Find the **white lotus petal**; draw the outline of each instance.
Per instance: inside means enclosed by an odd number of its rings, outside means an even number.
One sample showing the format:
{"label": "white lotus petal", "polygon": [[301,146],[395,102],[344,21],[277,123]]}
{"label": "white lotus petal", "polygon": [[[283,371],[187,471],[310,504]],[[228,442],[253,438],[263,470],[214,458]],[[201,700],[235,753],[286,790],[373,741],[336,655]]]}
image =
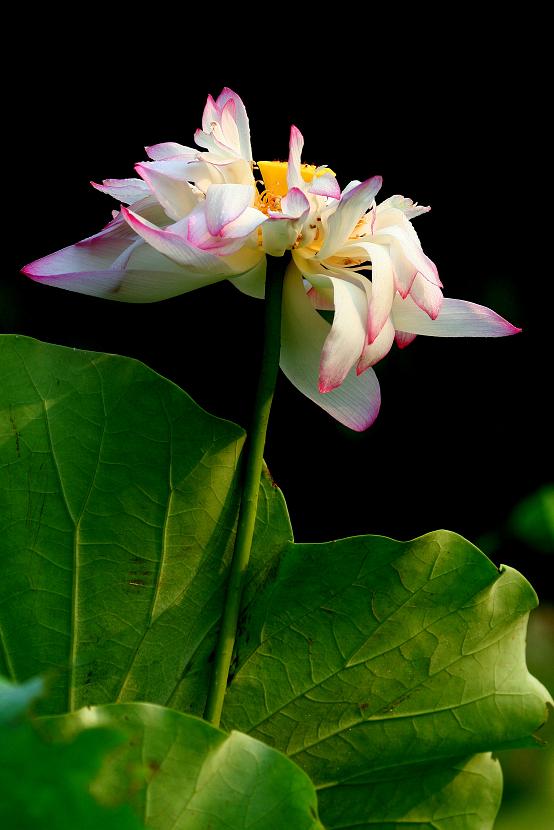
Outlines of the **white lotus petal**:
{"label": "white lotus petal", "polygon": [[426,279],[439,287],[442,287],[437,268],[434,262],[424,254],[416,234],[409,221],[402,216],[402,218],[406,223],[404,227],[392,225],[376,229],[371,241],[380,244],[396,244],[400,246],[403,254],[412,264],[415,269]]}
{"label": "white lotus petal", "polygon": [[137,164],[135,169],[148,185],[170,218],[177,221],[191,212],[198,202],[198,194],[194,192],[190,184],[186,181],[178,181],[174,178],[160,172],[147,164]]}
{"label": "white lotus petal", "polygon": [[187,219],[175,224],[166,229],[161,229],[126,208],[122,208],[123,216],[132,229],[156,250],[178,263],[185,266],[194,272],[199,272],[207,276],[216,275],[229,276],[230,270],[222,258],[204,251],[189,242],[184,235]]}
{"label": "white lotus petal", "polygon": [[175,142],[166,142],[144,147],[149,158],[156,161],[180,156],[184,157],[188,160],[193,160],[197,158],[198,154],[198,149],[188,147]]}
{"label": "white lotus petal", "polygon": [[431,210],[431,206],[420,206],[410,198],[399,195],[394,195],[389,197],[379,204],[379,210],[391,207],[402,211],[407,218],[411,219],[428,212]]}
{"label": "white lotus petal", "polygon": [[[281,214],[282,218],[297,219],[304,219],[310,209],[310,203],[303,191],[297,187],[293,187],[288,192],[281,200]],[[280,217],[277,212],[270,211],[270,216]]]}
{"label": "white lotus petal", "polygon": [[396,330],[395,333],[395,342],[399,349],[403,349],[410,345],[414,341],[417,336],[416,334],[400,331]]}
{"label": "white lotus petal", "polygon": [[142,303],[156,302],[212,284],[226,278],[227,274],[201,274],[178,265],[137,238],[110,266],[94,270],[91,261],[71,259],[65,250],[65,256],[57,258],[58,269],[79,266],[81,270],[53,272],[56,255],[50,255],[48,265],[41,267],[40,260],[24,269],[25,273],[37,282],[87,295],[125,302]]}
{"label": "white lotus petal", "polygon": [[230,99],[234,104],[234,118],[239,138],[239,143],[240,155],[248,162],[252,162],[252,153],[250,139],[249,119],[243,102],[239,95],[230,89],[225,87],[217,98],[217,106],[223,108]]}
{"label": "white lotus petal", "polygon": [[264,254],[256,265],[246,272],[229,280],[229,281],[243,293],[251,297],[258,299],[264,299],[265,295],[266,259]]}
{"label": "white lotus petal", "polygon": [[226,225],[239,217],[254,201],[254,190],[250,185],[234,184],[223,184],[209,186],[206,196],[206,215],[208,227],[212,235],[217,236]]}
{"label": "white lotus petal", "polygon": [[325,239],[317,257],[322,260],[331,255],[343,245],[345,244],[359,221],[365,214],[373,202],[382,184],[381,176],[376,176],[350,189],[346,188],[343,192],[342,197],[335,210],[328,219]]}
{"label": "white lotus petal", "polygon": [[322,349],[331,327],[313,307],[305,292],[302,276],[292,262],[287,269],[284,283],[281,364],[282,371],[301,392],[343,424],[356,431],[366,430],[377,417],[380,405],[380,394],[378,381],[373,370],[369,369],[358,377],[353,368],[340,387],[324,394],[318,391],[320,358]]}
{"label": "white lotus petal", "polygon": [[362,355],[357,365],[357,373],[360,374],[368,369],[367,368],[373,366],[388,354],[395,339],[395,331],[394,326],[389,317],[385,322],[374,342],[365,345]]}
{"label": "white lotus petal", "polygon": [[340,386],[354,364],[359,360],[367,340],[367,328],[368,310],[366,293],[358,286],[341,278],[322,275],[312,275],[308,280],[318,289],[328,289],[329,285],[333,289],[334,319],[323,347],[321,357],[319,387],[320,392],[326,393]]}
{"label": "white lotus petal", "polygon": [[324,196],[328,198],[339,199],[341,198],[341,192],[336,177],[330,174],[324,174],[319,176],[315,176],[309,186],[309,192],[314,195]]}
{"label": "white lotus petal", "polygon": [[377,338],[389,316],[396,291],[391,259],[387,247],[368,243],[367,250],[372,262],[371,279],[372,287],[368,318],[368,342],[371,343]]}
{"label": "white lotus petal", "polygon": [[283,256],[286,250],[290,249],[296,240],[298,235],[296,220],[292,220],[278,216],[270,216],[267,221],[262,225],[262,242],[264,251],[268,254],[274,256]]}
{"label": "white lotus petal", "polygon": [[100,184],[91,181],[91,184],[94,188],[111,196],[121,203],[131,204],[145,197],[150,192],[147,184],[140,179],[132,178],[124,179],[106,179]]}
{"label": "white lotus petal", "polygon": [[304,139],[302,134],[295,125],[291,126],[289,144],[289,154],[287,170],[287,182],[289,190],[293,188],[297,188],[301,190],[306,186],[301,174],[301,155],[304,144]]}
{"label": "white lotus petal", "polygon": [[226,239],[241,239],[243,240],[261,225],[267,221],[268,217],[260,211],[251,207],[247,207],[240,216],[225,225],[221,232],[221,236]]}
{"label": "white lotus petal", "polygon": [[445,337],[497,337],[515,334],[521,331],[491,309],[468,301],[450,298],[444,298],[442,306],[437,318],[433,320],[414,303],[410,296],[405,301],[397,296],[393,305],[392,318],[396,329],[406,333]]}
{"label": "white lotus petal", "polygon": [[410,289],[410,298],[414,300],[418,307],[426,313],[433,320],[438,316],[443,302],[443,296],[440,288],[427,280],[419,273],[417,273]]}

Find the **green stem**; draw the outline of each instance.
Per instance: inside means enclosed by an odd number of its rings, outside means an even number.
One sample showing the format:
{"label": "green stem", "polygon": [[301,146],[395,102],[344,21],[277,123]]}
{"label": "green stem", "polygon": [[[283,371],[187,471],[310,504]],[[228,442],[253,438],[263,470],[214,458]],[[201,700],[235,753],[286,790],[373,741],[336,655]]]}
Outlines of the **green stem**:
{"label": "green stem", "polygon": [[268,255],[265,298],[265,328],[262,361],[255,402],[251,429],[247,442],[243,485],[235,545],[230,571],[226,597],[208,697],[205,710],[205,719],[215,726],[219,726],[228,677],[235,643],[244,578],[250,556],[255,524],[267,428],[279,366],[283,273],[284,257],[274,258]]}

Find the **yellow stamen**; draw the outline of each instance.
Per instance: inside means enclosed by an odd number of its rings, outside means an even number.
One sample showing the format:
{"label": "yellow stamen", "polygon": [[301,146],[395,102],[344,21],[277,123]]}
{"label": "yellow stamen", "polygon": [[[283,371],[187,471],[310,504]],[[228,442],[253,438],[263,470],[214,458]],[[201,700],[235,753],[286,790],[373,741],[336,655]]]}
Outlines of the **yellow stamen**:
{"label": "yellow stamen", "polygon": [[[261,161],[257,163],[264,181],[265,189],[273,195],[283,197],[288,192],[287,175],[288,163],[279,161]],[[311,182],[314,176],[317,178],[325,174],[335,175],[334,171],[325,167],[318,171],[315,165],[301,164],[301,174],[304,181]]]}

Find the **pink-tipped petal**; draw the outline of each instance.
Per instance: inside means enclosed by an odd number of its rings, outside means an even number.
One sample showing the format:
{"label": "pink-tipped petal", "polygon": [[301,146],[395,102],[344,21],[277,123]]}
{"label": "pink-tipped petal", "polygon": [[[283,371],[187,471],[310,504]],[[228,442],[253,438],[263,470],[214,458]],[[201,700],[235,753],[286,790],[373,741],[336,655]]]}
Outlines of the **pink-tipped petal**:
{"label": "pink-tipped petal", "polygon": [[239,217],[225,225],[221,232],[221,236],[225,239],[244,239],[248,236],[262,224],[267,221],[268,217],[260,211],[251,207],[247,207]]}
{"label": "pink-tipped petal", "polygon": [[377,214],[377,225],[372,241],[381,244],[389,244],[393,247],[399,247],[403,256],[412,264],[411,274],[415,268],[426,280],[439,287],[443,287],[435,264],[423,251],[416,233],[411,224],[401,212],[388,210],[388,216],[392,213],[399,215],[402,225],[391,225],[381,228],[380,223],[384,220],[379,210]]}
{"label": "pink-tipped petal", "polygon": [[304,140],[301,132],[293,124],[290,131],[289,148],[289,154],[287,172],[287,182],[289,190],[293,188],[303,189],[305,184],[301,174],[301,155],[304,144]]}
{"label": "pink-tipped petal", "polygon": [[304,219],[307,215],[310,209],[310,204],[307,198],[301,189],[293,186],[288,192],[281,201],[281,213],[272,211],[268,211],[273,218],[293,219]]}
{"label": "pink-tipped petal", "polygon": [[211,132],[212,124],[218,123],[220,119],[220,112],[212,95],[209,94],[205,105],[202,117],[202,130],[207,133]]}
{"label": "pink-tipped petal", "polygon": [[198,150],[180,144],[175,142],[165,142],[145,147],[145,150],[150,159],[156,161],[169,159],[175,157],[181,157],[185,161],[192,161],[197,159],[198,155]]}
{"label": "pink-tipped petal", "polygon": [[196,168],[193,166],[200,164],[185,157],[178,157],[163,159],[153,161],[140,163],[140,166],[143,171],[153,171],[179,181],[189,181],[189,171]]}
{"label": "pink-tipped petal", "polygon": [[[142,167],[148,171],[153,170],[160,174],[180,182],[191,182],[205,194],[210,184],[220,184],[226,182],[226,177],[219,167],[204,160],[200,161],[191,161],[177,157],[154,162],[143,162]],[[209,154],[203,154],[204,158]]]}
{"label": "pink-tipped petal", "polygon": [[[122,213],[116,213],[114,219],[98,233],[37,260],[26,266],[24,270],[25,274],[35,279],[39,279],[53,275],[61,275],[70,273],[99,271],[111,267],[137,240],[137,236],[123,218]],[[153,197],[149,196],[136,203],[133,207],[145,219],[155,222],[163,221],[165,214]]]}
{"label": "pink-tipped petal", "polygon": [[210,231],[207,222],[205,210],[200,205],[189,216],[186,223],[186,228],[182,228],[186,233],[186,238],[194,247],[202,249],[214,249],[225,245],[225,240],[218,236],[214,237]]}
{"label": "pink-tipped petal", "polygon": [[145,197],[149,192],[148,184],[139,179],[128,178],[124,179],[107,179],[103,180],[102,184],[91,182],[92,186],[99,191],[110,195],[121,203],[131,204]]}
{"label": "pink-tipped petal", "polygon": [[224,105],[221,112],[221,127],[223,134],[225,137],[225,143],[235,149],[240,153],[240,142],[238,130],[235,118],[235,103],[233,99],[229,98]]}
{"label": "pink-tipped petal", "polygon": [[183,236],[184,230],[180,226],[185,220],[166,229],[161,229],[129,210],[122,206],[122,214],[129,226],[150,245],[156,250],[179,264],[186,266],[190,270],[208,275],[220,274],[227,277],[231,271],[224,261],[214,254],[206,252],[193,245]]}
{"label": "pink-tipped petal", "polygon": [[407,259],[400,244],[393,240],[389,246],[389,251],[394,275],[395,287],[403,299],[409,294],[416,276],[418,272],[410,260]]}
{"label": "pink-tipped petal", "polygon": [[[237,236],[226,236],[225,232],[228,228],[232,234],[234,222],[227,225],[220,234],[215,236],[211,234],[206,218],[206,214],[203,203],[189,215],[186,221],[186,238],[193,246],[221,257],[226,257],[239,251],[244,245],[244,239],[249,229],[240,223],[242,216],[237,220],[236,232]],[[249,221],[250,217],[246,216],[245,222]],[[263,215],[256,211],[256,216]]]}
{"label": "pink-tipped petal", "polygon": [[372,262],[371,279],[372,288],[368,314],[367,333],[367,341],[370,345],[375,341],[389,317],[396,289],[392,264],[388,249],[384,246],[372,244],[367,244],[367,250]]}
{"label": "pink-tipped petal", "polygon": [[410,345],[418,335],[402,331],[395,331],[395,342],[399,349],[403,349]]}
{"label": "pink-tipped petal", "polygon": [[[126,278],[132,279],[134,273],[123,270],[86,271],[70,273],[54,274],[46,276],[39,276],[31,270],[33,264],[22,269],[22,273],[39,283],[83,294],[102,298],[133,302],[150,302],[150,298],[142,299],[131,299],[121,292],[121,286]],[[159,279],[159,275],[152,273],[152,279]]]}
{"label": "pink-tipped petal", "polygon": [[[103,255],[109,260],[101,264],[96,253],[96,269],[93,256],[84,257],[74,252],[91,246],[78,244],[29,265],[23,271],[34,280],[51,286],[87,295],[125,302],[140,303],[157,302],[225,279],[228,274],[220,275],[199,274],[176,264],[144,243],[127,228],[135,240],[115,258],[116,249],[104,247]],[[75,271],[67,271],[72,266]]]}
{"label": "pink-tipped petal", "polygon": [[326,393],[340,386],[352,367],[359,359],[366,343],[366,330],[368,310],[366,293],[357,285],[341,278],[313,274],[308,281],[317,288],[325,290],[332,286],[333,294],[334,316],[330,331],[325,341],[321,355],[319,383],[319,392]]}
{"label": "pink-tipped petal", "polygon": [[234,118],[238,132],[240,152],[241,157],[248,162],[252,162],[252,152],[251,147],[249,121],[245,107],[243,102],[239,95],[229,88],[225,87],[220,94],[216,102],[221,111],[229,100],[233,100],[234,110]]}
{"label": "pink-tipped petal", "polygon": [[383,326],[379,334],[373,342],[365,346],[362,354],[356,368],[357,373],[360,374],[367,370],[369,367],[373,366],[388,354],[395,338],[395,333],[394,326],[389,318]]}
{"label": "pink-tipped petal", "polygon": [[223,162],[227,159],[229,161],[239,157],[237,151],[226,144],[219,124],[217,124],[211,133],[207,134],[201,130],[196,131],[194,137],[195,143],[209,152],[213,156],[210,160],[218,163]]}
{"label": "pink-tipped petal", "polygon": [[341,199],[334,212],[329,217],[326,236],[318,255],[320,260],[332,255],[338,249],[345,244],[359,221],[371,206],[382,184],[382,179],[379,175],[350,188],[345,188]]}
{"label": "pink-tipped petal", "polygon": [[419,308],[423,311],[434,321],[439,314],[443,303],[443,296],[440,288],[427,280],[419,273],[418,273],[413,281],[410,291],[410,296]]}
{"label": "pink-tipped petal", "polygon": [[144,164],[136,164],[135,169],[147,184],[170,218],[177,221],[191,212],[198,202],[198,195],[194,193],[190,184],[186,181],[178,181],[174,178],[158,171],[152,165]]}
{"label": "pink-tipped petal", "polygon": [[336,177],[330,174],[324,174],[313,179],[309,187],[309,192],[312,194],[332,198],[337,200],[341,198],[341,192]]}
{"label": "pink-tipped petal", "polygon": [[95,235],[36,260],[25,266],[21,271],[26,275],[38,281],[45,281],[50,276],[56,276],[81,272],[92,272],[110,268],[115,261],[132,245],[136,238],[127,228],[127,234],[116,233],[103,231]]}
{"label": "pink-tipped petal", "polygon": [[331,327],[316,311],[306,294],[301,274],[292,262],[286,272],[284,286],[281,358],[281,368],[290,381],[305,395],[341,423],[356,431],[364,431],[374,422],[380,408],[380,394],[378,381],[372,368],[359,377],[353,368],[339,387],[325,394],[318,392],[319,370],[321,352]]}
{"label": "pink-tipped petal", "polygon": [[353,180],[348,183],[345,187],[342,192],[342,198],[346,197],[363,183],[359,180]]}
{"label": "pink-tipped petal", "polygon": [[440,312],[435,320],[430,319],[428,315],[417,306],[409,296],[405,301],[397,297],[394,302],[392,315],[395,328],[403,332],[408,332],[414,335],[418,334],[443,337],[501,337],[519,333],[522,330],[514,326],[491,309],[468,301],[445,297]]}
{"label": "pink-tipped petal", "polygon": [[208,188],[206,199],[206,215],[209,231],[214,236],[220,234],[226,225],[237,219],[247,208],[252,206],[254,199],[254,189],[250,185],[230,184],[219,185],[215,184]]}

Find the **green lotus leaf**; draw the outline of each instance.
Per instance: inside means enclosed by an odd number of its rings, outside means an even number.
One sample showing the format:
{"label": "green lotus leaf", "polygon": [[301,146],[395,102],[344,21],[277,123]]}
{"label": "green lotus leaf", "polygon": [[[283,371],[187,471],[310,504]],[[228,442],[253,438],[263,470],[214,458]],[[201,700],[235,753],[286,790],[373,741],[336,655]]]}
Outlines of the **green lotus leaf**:
{"label": "green lotus leaf", "polygon": [[[483,830],[492,826],[500,795],[499,767],[487,754],[497,749],[531,744],[533,731],[544,721],[549,694],[527,671],[524,652],[527,617],[537,598],[523,576],[508,568],[497,569],[478,549],[457,535],[442,531],[408,542],[366,536],[318,545],[293,544],[283,497],[266,473],[262,479],[256,532],[235,659],[224,708],[223,728],[249,735],[287,755],[308,773],[317,788],[322,820],[327,828],[416,826],[449,830]],[[61,713],[89,705],[142,700],[202,715],[236,523],[243,431],[204,412],[180,389],[134,360],[61,348],[18,337],[0,339],[0,531],[3,542],[0,588],[0,669],[14,681],[46,673],[53,694],[35,705],[44,713]]]}

